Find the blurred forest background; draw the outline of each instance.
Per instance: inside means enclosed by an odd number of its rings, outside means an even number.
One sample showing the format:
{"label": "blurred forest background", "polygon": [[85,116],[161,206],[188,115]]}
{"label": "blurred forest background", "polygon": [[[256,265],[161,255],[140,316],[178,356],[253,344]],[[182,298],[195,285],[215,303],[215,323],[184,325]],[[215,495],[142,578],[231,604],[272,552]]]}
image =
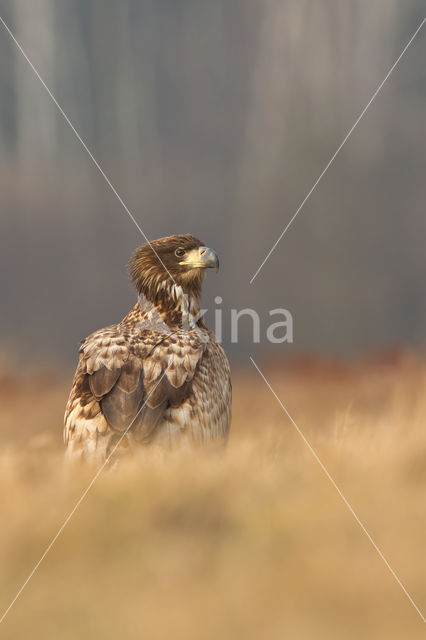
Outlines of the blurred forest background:
{"label": "blurred forest background", "polygon": [[[0,0],[0,12],[149,238],[190,231],[219,252],[223,266],[217,277],[209,273],[205,302],[222,295],[225,309],[250,306],[260,311],[266,329],[268,308],[285,307],[293,313],[295,345],[278,347],[281,354],[309,351],[345,354],[402,344],[423,347],[426,336],[425,269],[425,163],[426,31],[421,32],[253,285],[250,278],[423,18],[425,4],[420,0],[349,0],[261,0]],[[0,24],[0,242],[1,335],[3,351],[20,352],[27,362],[75,360],[77,342],[95,329],[120,320],[135,299],[124,268],[131,252],[142,239],[7,33]],[[224,320],[224,343],[236,358],[251,349],[249,321],[239,345],[229,345],[229,324]]]}

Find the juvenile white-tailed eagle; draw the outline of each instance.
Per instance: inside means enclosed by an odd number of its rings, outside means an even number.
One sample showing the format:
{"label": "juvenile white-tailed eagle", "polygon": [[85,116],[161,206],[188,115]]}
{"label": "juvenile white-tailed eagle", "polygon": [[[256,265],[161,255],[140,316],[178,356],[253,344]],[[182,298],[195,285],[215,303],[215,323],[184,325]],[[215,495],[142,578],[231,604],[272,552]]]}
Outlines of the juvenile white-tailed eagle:
{"label": "juvenile white-tailed eagle", "polygon": [[84,340],[80,348],[80,356],[65,414],[64,437],[69,455],[99,462],[104,461],[119,440],[131,445],[159,445],[166,448],[189,444],[202,444],[213,441],[225,442],[230,428],[231,408],[231,386],[229,366],[223,349],[200,315],[200,297],[206,268],[219,266],[217,254],[191,235],[177,235],[156,240],[137,249],[130,262],[130,274],[139,294],[138,302],[121,322],[97,331]]}

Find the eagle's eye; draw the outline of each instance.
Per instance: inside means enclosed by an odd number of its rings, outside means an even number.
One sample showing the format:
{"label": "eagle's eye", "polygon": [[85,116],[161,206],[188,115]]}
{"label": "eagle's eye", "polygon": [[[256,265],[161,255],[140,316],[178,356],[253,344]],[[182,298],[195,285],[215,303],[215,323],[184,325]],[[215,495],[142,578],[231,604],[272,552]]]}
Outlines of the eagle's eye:
{"label": "eagle's eye", "polygon": [[185,249],[181,248],[177,248],[175,251],[175,255],[180,258],[181,257],[183,257],[186,253]]}

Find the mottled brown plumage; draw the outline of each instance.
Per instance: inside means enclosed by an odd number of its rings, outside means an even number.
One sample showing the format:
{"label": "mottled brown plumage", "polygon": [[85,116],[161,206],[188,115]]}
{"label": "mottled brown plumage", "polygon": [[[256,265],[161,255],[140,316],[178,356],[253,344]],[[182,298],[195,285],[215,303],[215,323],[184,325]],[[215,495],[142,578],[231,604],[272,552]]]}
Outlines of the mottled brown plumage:
{"label": "mottled brown plumage", "polygon": [[64,434],[68,455],[101,462],[106,458],[114,445],[127,430],[124,442],[145,446],[156,444],[167,448],[211,442],[225,442],[229,431],[231,412],[231,385],[228,361],[222,347],[199,316],[201,291],[206,267],[219,267],[216,254],[191,235],[178,235],[160,239],[138,248],[130,262],[130,274],[139,294],[138,302],[120,323],[97,331],[84,340],[80,348],[80,358],[66,409]]}

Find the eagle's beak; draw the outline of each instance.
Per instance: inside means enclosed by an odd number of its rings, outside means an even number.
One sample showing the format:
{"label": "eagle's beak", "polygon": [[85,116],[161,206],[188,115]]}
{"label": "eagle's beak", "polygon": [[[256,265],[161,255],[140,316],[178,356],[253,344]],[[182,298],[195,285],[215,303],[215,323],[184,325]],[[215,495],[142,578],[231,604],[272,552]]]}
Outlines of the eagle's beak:
{"label": "eagle's beak", "polygon": [[207,247],[201,246],[200,248],[194,249],[189,252],[184,260],[179,263],[182,265],[190,266],[196,268],[215,268],[217,272],[219,268],[219,260],[218,256],[214,250]]}

